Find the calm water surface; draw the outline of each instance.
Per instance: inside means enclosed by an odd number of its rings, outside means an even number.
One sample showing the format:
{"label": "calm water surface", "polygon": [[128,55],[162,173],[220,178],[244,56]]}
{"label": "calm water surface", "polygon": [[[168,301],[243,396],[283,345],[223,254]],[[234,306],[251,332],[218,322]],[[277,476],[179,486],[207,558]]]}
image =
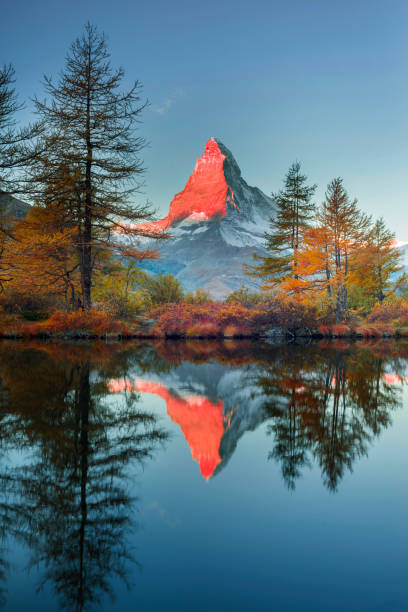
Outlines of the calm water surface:
{"label": "calm water surface", "polygon": [[390,343],[370,345],[339,343],[276,346],[234,342],[224,343],[187,343],[110,345],[0,344],[0,594],[4,610],[244,611],[405,611],[408,607],[407,575],[408,559],[408,345]]}

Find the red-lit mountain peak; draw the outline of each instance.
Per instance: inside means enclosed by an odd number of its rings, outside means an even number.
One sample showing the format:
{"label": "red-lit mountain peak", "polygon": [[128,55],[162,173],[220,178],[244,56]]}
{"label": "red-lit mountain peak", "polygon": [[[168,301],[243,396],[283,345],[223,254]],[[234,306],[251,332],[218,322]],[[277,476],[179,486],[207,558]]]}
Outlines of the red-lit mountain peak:
{"label": "red-lit mountain peak", "polygon": [[164,219],[153,223],[143,224],[143,229],[150,231],[164,231],[177,221],[188,219],[192,221],[204,221],[216,216],[224,217],[227,213],[226,207],[228,202],[236,207],[232,190],[226,181],[223,166],[225,157],[214,138],[210,138],[206,144],[204,154],[197,161],[194,169],[184,189],[174,197],[170,204],[169,213]]}

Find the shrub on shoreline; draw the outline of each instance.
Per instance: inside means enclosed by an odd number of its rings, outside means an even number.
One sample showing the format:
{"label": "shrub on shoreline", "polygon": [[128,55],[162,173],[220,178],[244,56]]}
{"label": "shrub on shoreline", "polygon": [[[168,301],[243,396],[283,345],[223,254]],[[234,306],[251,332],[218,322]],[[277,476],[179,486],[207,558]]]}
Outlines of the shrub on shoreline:
{"label": "shrub on shoreline", "polygon": [[156,309],[149,314],[156,322],[151,331],[155,335],[168,337],[179,336],[192,336],[205,333],[212,337],[224,335],[226,329],[230,326],[243,327],[250,329],[252,333],[257,333],[257,317],[261,316],[261,311],[247,308],[237,304],[227,304],[216,302],[201,304],[182,303],[170,304],[165,307]]}
{"label": "shrub on shoreline", "polygon": [[106,312],[91,310],[89,311],[78,311],[71,313],[59,311],[54,312],[50,317],[45,320],[36,320],[31,324],[20,321],[13,321],[8,330],[2,329],[2,335],[21,335],[24,337],[58,336],[59,335],[70,334],[74,336],[87,336],[102,337],[107,334],[131,334],[131,332],[125,323],[116,320],[112,320]]}
{"label": "shrub on shoreline", "polygon": [[386,300],[382,303],[377,303],[371,313],[367,317],[367,322],[377,324],[389,324],[393,323],[401,327],[408,327],[408,301],[403,299]]}
{"label": "shrub on shoreline", "polygon": [[56,311],[45,320],[45,313],[31,312],[25,314],[25,321],[20,317],[24,315],[10,315],[4,314],[0,321],[0,336],[44,337],[62,336],[79,337],[104,337],[108,335],[122,337],[193,338],[236,338],[255,337],[278,334],[292,337],[369,338],[408,337],[408,303],[402,299],[397,303],[385,303],[376,306],[373,312],[363,320],[333,324],[327,322],[316,306],[298,303],[288,300],[275,300],[260,304],[256,307],[246,307],[241,304],[216,302],[194,303],[179,302],[163,305],[150,312],[150,319],[136,318],[124,321],[113,317],[110,313],[94,309],[90,311],[78,311],[71,313]]}

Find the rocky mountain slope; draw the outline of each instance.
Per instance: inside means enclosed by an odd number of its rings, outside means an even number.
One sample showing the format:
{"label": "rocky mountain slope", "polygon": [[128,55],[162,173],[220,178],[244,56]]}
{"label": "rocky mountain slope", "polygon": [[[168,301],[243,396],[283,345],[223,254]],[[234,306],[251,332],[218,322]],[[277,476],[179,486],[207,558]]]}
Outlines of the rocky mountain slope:
{"label": "rocky mountain slope", "polygon": [[18,219],[23,219],[27,214],[30,207],[28,204],[8,194],[0,194],[0,215],[4,215]]}
{"label": "rocky mountain slope", "polygon": [[171,202],[168,215],[163,219],[143,227],[152,231],[168,230],[174,239],[160,245],[161,259],[147,265],[154,272],[173,273],[187,290],[202,288],[210,291],[215,298],[223,298],[229,293],[243,284],[250,285],[255,282],[242,273],[243,263],[251,263],[254,251],[263,254],[264,233],[267,229],[269,220],[274,211],[274,202],[258,188],[249,186],[242,177],[239,166],[230,151],[217,139],[211,138],[206,144],[204,154],[198,159],[192,174],[182,192],[178,193]]}

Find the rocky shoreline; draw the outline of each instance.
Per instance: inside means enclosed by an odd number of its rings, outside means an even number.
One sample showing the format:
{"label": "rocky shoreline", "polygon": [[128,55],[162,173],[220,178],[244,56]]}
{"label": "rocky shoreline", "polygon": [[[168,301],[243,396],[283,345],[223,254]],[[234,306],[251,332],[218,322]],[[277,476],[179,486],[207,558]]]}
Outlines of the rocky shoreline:
{"label": "rocky shoreline", "polygon": [[369,327],[359,327],[339,330],[335,326],[311,330],[307,329],[290,330],[282,328],[274,328],[260,332],[214,333],[156,333],[145,328],[112,332],[95,333],[94,331],[85,329],[77,329],[54,332],[43,330],[30,330],[26,328],[24,330],[12,329],[8,331],[2,330],[0,334],[0,339],[28,339],[63,340],[67,341],[78,340],[129,340],[133,339],[148,340],[229,340],[249,339],[254,340],[288,340],[297,338],[318,340],[323,339],[344,339],[355,340],[371,338],[376,339],[391,339],[408,338],[408,328],[396,329],[384,329]]}

